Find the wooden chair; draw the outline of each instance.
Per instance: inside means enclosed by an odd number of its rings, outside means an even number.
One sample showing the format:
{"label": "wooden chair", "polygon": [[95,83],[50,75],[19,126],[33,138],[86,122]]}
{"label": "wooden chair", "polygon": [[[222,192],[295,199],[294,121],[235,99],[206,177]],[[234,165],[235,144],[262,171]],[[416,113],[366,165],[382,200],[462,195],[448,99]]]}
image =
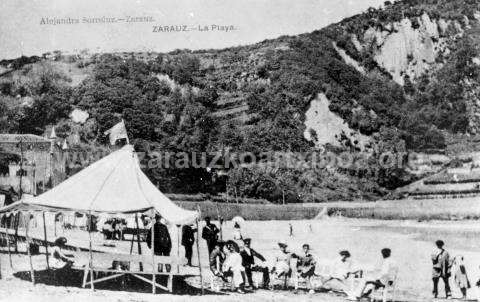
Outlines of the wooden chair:
{"label": "wooden chair", "polygon": [[276,283],[281,282],[283,287],[283,289],[287,289],[289,279],[292,279],[293,275],[296,270],[296,261],[297,260],[293,259],[290,262],[290,267],[289,271],[281,276],[278,276],[275,272],[271,272],[270,275],[270,288],[272,291],[275,287]]}
{"label": "wooden chair", "polygon": [[390,301],[394,302],[395,300],[396,294],[396,290],[398,279],[398,268],[395,268],[392,272],[390,281],[389,282],[388,281],[386,286],[378,289],[373,292],[371,296],[371,301],[380,301],[385,302]]}

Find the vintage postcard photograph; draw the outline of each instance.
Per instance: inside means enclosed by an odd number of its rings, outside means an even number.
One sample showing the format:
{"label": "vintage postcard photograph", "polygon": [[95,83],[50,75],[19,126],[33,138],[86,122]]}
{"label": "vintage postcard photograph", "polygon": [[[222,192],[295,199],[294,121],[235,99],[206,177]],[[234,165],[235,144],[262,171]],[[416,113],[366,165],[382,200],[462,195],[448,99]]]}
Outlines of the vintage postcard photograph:
{"label": "vintage postcard photograph", "polygon": [[137,302],[170,301],[174,302],[367,301],[413,302],[454,300],[480,301],[480,0],[42,0],[0,0],[0,301],[53,302]]}

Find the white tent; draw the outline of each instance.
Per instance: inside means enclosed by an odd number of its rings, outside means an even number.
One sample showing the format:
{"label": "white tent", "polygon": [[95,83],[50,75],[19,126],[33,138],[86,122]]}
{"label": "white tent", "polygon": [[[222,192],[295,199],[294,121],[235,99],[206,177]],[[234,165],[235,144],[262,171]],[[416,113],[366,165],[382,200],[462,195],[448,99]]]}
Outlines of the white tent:
{"label": "white tent", "polygon": [[83,213],[129,213],[144,212],[150,210],[155,210],[168,222],[172,224],[185,224],[193,222],[198,216],[197,212],[183,209],[175,204],[155,187],[141,170],[138,159],[131,145],[126,145],[121,149],[112,153],[76,174],[52,189],[32,199],[22,200],[0,209],[0,213],[21,210],[62,211],[73,211]]}

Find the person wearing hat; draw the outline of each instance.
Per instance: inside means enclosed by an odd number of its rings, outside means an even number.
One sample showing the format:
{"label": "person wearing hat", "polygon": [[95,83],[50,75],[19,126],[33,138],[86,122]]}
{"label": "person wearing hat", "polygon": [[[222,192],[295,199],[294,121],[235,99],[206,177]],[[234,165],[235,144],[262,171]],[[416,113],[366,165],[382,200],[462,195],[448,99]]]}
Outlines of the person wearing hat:
{"label": "person wearing hat", "polygon": [[181,243],[184,247],[185,251],[185,257],[187,260],[187,264],[188,266],[192,266],[193,245],[194,245],[195,239],[195,232],[197,232],[197,229],[192,225],[184,225],[182,228],[182,239]]}
{"label": "person wearing hat", "polygon": [[228,241],[226,244],[227,247],[225,260],[223,264],[223,268],[224,276],[232,276],[232,281],[235,288],[238,293],[244,293],[245,277],[245,269],[242,263],[242,258],[239,252],[239,246],[233,241]]}
{"label": "person wearing hat", "polygon": [[243,241],[245,245],[240,250],[240,254],[242,257],[242,264],[245,268],[246,275],[249,285],[253,288],[255,287],[253,282],[252,273],[254,271],[258,272],[262,272],[263,276],[263,287],[268,288],[270,280],[269,275],[269,271],[268,267],[260,265],[255,265],[255,258],[257,258],[264,263],[266,260],[262,255],[250,247],[251,243],[251,239],[246,237]]}
{"label": "person wearing hat", "polygon": [[208,253],[211,254],[213,250],[218,239],[219,230],[215,224],[211,223],[211,221],[210,217],[205,217],[205,220],[206,224],[202,231],[202,237],[206,242],[207,243]]}
{"label": "person wearing hat", "polygon": [[445,292],[447,299],[451,297],[451,291],[449,283],[449,280],[451,273],[452,262],[451,262],[449,254],[444,248],[444,242],[441,240],[437,240],[435,243],[437,248],[434,252],[431,257],[432,263],[432,272],[433,290],[432,292],[435,299],[438,295],[438,283],[441,278],[444,283],[445,288]]}
{"label": "person wearing hat", "polygon": [[279,251],[276,256],[274,265],[271,271],[277,278],[287,275],[291,273],[291,265],[292,253],[286,250],[288,246],[285,241],[278,241]]}
{"label": "person wearing hat", "polygon": [[353,265],[351,259],[351,255],[349,251],[347,250],[343,250],[339,252],[339,258],[336,259],[332,267],[333,267],[333,272],[331,276],[332,279],[335,279],[343,281],[347,279],[351,274],[355,274],[357,272],[353,270]]}
{"label": "person wearing hat", "polygon": [[233,239],[236,240],[242,240],[243,238],[243,237],[240,226],[238,222],[235,222],[234,226],[233,235]]}
{"label": "person wearing hat", "polygon": [[[153,249],[154,254],[158,256],[170,256],[172,246],[171,239],[167,226],[165,225],[166,221],[162,219],[160,215],[156,214],[155,217],[155,222],[151,230],[147,233],[146,240],[147,245],[149,249]],[[154,247],[151,246],[152,232],[154,232]],[[163,272],[163,265],[159,263],[159,270]],[[165,264],[167,271],[170,271],[170,264]]]}
{"label": "person wearing hat", "polygon": [[64,237],[59,237],[54,241],[54,245],[52,250],[51,253],[50,263],[49,263],[51,268],[60,269],[70,268],[74,262],[73,259],[74,256],[70,254],[65,254],[62,249],[65,248],[66,242],[67,244],[67,239]]}
{"label": "person wearing hat", "polygon": [[348,286],[346,283],[346,281],[350,276],[360,274],[362,271],[358,269],[355,269],[351,260],[351,253],[347,250],[343,250],[339,252],[339,256],[332,264],[332,271],[331,275],[326,277],[323,281],[323,286],[328,283],[332,282],[331,286],[337,287],[332,283],[339,283],[338,285],[339,289],[345,292],[348,290]]}

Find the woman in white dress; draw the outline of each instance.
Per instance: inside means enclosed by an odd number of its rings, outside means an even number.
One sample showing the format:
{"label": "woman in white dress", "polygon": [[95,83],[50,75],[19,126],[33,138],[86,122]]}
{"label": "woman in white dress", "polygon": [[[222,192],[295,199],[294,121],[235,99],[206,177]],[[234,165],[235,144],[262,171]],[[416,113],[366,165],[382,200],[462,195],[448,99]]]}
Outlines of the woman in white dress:
{"label": "woman in white dress", "polygon": [[239,248],[235,243],[230,241],[226,245],[226,256],[225,260],[223,264],[223,271],[226,276],[230,275],[234,276],[232,281],[236,291],[240,293],[244,293],[243,289],[245,282],[245,269],[242,264],[242,258],[239,252]]}
{"label": "woman in white dress", "polygon": [[50,263],[50,267],[52,268],[59,269],[63,269],[70,268],[74,262],[73,260],[74,256],[70,254],[65,254],[63,250],[67,241],[68,240],[64,237],[60,237],[55,240],[53,248],[51,254]]}

